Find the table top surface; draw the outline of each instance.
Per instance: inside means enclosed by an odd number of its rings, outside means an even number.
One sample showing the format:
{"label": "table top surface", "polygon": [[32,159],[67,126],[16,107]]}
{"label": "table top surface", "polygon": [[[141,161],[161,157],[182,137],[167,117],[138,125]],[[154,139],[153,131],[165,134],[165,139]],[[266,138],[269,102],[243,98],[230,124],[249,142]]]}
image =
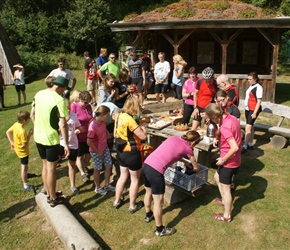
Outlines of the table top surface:
{"label": "table top surface", "polygon": [[[147,126],[146,130],[148,135],[158,136],[166,138],[168,138],[171,136],[178,136],[180,137],[188,131],[179,131],[175,130],[173,124],[162,129],[156,129],[148,128]],[[207,151],[210,151],[213,147],[212,143],[208,143],[203,140],[199,142],[195,147],[196,148]]]}

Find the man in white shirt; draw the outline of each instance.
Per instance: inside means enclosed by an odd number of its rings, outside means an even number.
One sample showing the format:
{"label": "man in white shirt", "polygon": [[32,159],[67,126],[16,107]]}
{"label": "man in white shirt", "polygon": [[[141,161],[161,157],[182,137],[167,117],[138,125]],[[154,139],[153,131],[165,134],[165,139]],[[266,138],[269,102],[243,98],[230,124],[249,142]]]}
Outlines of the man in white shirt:
{"label": "man in white shirt", "polygon": [[63,58],[59,58],[58,61],[58,68],[51,71],[47,78],[49,77],[53,77],[62,76],[68,79],[69,81],[68,87],[66,91],[62,94],[63,97],[68,99],[71,91],[73,90],[76,84],[76,79],[70,70],[65,68],[65,59]]}
{"label": "man in white shirt", "polygon": [[156,98],[159,104],[160,102],[160,95],[162,92],[162,103],[165,103],[166,101],[166,96],[168,85],[168,76],[170,72],[170,66],[169,62],[165,61],[165,53],[163,52],[159,52],[158,55],[159,62],[155,65],[154,69],[155,87]]}

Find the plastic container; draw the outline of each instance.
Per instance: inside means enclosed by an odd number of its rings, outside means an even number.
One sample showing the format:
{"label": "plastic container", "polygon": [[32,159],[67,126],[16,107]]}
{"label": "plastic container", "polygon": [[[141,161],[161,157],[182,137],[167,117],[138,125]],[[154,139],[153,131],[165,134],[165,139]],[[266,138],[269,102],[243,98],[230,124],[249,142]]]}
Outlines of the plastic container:
{"label": "plastic container", "polygon": [[199,164],[200,168],[200,171],[195,173],[191,175],[188,175],[182,172],[175,169],[176,163],[174,163],[173,165],[166,170],[164,174],[165,180],[184,189],[188,191],[191,191],[206,183],[208,180],[208,168],[204,166]]}

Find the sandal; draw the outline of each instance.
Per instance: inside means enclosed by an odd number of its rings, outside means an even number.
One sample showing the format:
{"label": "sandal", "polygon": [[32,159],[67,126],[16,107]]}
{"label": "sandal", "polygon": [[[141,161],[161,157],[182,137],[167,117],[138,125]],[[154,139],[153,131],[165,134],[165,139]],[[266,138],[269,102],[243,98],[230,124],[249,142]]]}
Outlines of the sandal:
{"label": "sandal", "polygon": [[224,206],[223,201],[222,203],[222,199],[218,198],[217,199],[216,197],[215,202],[222,206]]}
{"label": "sandal", "polygon": [[214,212],[213,217],[214,219],[220,221],[229,222],[227,223],[231,222],[232,218],[230,216],[229,218],[225,218],[223,214],[215,214]]}

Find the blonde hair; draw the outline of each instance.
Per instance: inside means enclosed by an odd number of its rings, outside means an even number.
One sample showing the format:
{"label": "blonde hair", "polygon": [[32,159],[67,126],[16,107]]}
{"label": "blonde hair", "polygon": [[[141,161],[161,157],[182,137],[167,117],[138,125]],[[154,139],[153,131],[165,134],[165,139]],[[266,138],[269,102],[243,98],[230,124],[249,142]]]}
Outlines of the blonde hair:
{"label": "blonde hair", "polygon": [[205,112],[207,116],[211,119],[213,118],[222,119],[224,112],[223,108],[217,105],[218,104],[211,103],[205,108]]}
{"label": "blonde hair", "polygon": [[125,102],[123,108],[124,112],[125,112],[133,116],[138,114],[140,110],[139,103],[139,102],[138,98],[137,98],[133,96],[129,96]]}
{"label": "blonde hair", "polygon": [[75,103],[79,101],[79,96],[81,92],[82,91],[76,90],[74,90],[71,94],[69,99],[70,101],[70,103]]}
{"label": "blonde hair", "polygon": [[101,48],[100,51],[100,56],[103,57],[107,55],[107,48]]}
{"label": "blonde hair", "polygon": [[96,110],[95,112],[94,110],[94,116],[97,117],[102,116],[100,115],[105,115],[109,113],[110,113],[110,109],[106,106],[101,106],[103,105],[99,106]]}
{"label": "blonde hair", "polygon": [[49,76],[45,79],[45,83],[49,89],[50,88],[51,88],[53,84],[52,81],[53,81],[57,78],[53,76]]}
{"label": "blonde hair", "polygon": [[181,55],[177,54],[173,56],[173,61],[177,61],[177,62],[185,67],[187,64],[187,62],[183,59]]}

